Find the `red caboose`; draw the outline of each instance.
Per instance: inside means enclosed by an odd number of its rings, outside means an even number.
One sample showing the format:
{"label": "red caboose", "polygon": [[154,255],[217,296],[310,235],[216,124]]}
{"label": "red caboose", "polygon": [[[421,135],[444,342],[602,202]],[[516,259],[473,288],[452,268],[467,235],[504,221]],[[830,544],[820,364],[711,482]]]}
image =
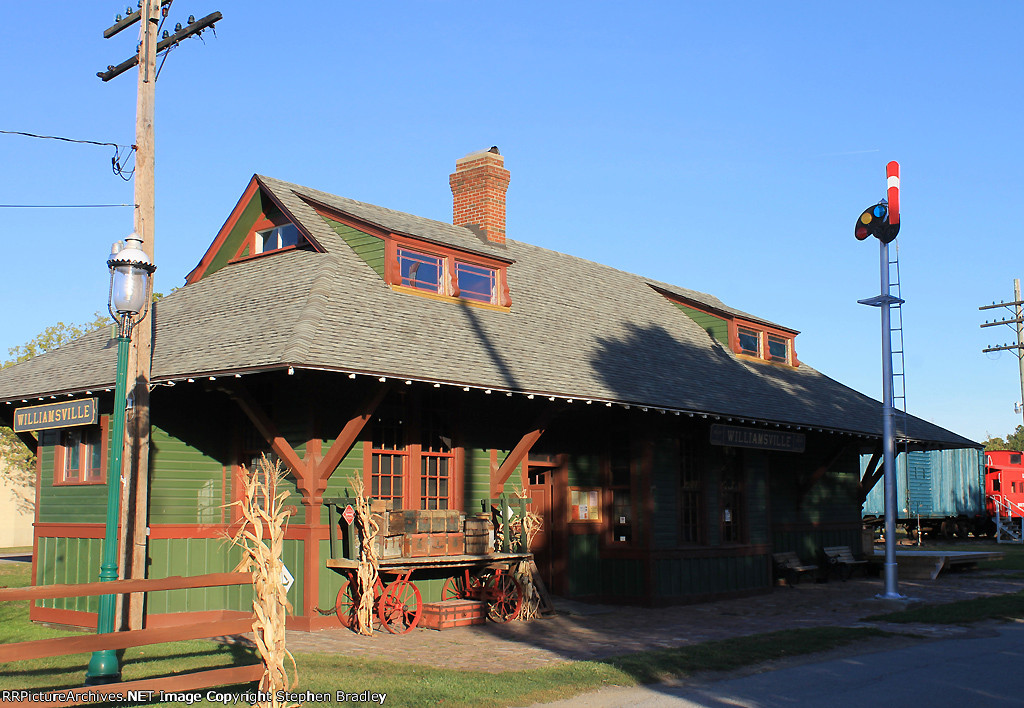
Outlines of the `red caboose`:
{"label": "red caboose", "polygon": [[986,508],[990,516],[1013,517],[1024,517],[1024,464],[1022,451],[986,451]]}

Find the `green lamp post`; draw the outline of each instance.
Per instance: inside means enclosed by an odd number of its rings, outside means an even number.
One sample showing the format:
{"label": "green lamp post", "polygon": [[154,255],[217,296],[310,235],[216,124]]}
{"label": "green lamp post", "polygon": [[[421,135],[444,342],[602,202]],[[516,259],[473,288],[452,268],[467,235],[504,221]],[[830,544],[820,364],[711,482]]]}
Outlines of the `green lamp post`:
{"label": "green lamp post", "polygon": [[[109,312],[118,325],[117,367],[111,438],[111,451],[107,473],[108,500],[103,556],[99,577],[100,581],[111,581],[117,579],[117,536],[119,517],[122,460],[127,386],[127,365],[131,331],[146,315],[149,304],[149,279],[156,267],[141,247],[142,241],[133,233],[123,242],[114,243],[107,265],[110,270]],[[86,674],[85,685],[96,685],[116,682],[121,679],[117,655],[113,649],[93,652]],[[99,634],[109,633],[114,631],[115,595],[101,595],[97,629]]]}

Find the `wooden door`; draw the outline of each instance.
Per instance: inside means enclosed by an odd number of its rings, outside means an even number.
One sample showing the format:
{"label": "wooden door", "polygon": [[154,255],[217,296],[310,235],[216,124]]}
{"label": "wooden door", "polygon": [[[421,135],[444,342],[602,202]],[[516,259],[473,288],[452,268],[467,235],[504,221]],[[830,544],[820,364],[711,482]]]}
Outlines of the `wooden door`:
{"label": "wooden door", "polygon": [[528,510],[540,516],[543,521],[540,532],[534,538],[530,548],[534,555],[541,576],[548,588],[552,588],[552,560],[553,556],[552,541],[553,537],[552,528],[553,523],[552,508],[552,479],[557,466],[554,462],[531,460],[527,466],[525,488],[527,495],[532,501],[528,506]]}

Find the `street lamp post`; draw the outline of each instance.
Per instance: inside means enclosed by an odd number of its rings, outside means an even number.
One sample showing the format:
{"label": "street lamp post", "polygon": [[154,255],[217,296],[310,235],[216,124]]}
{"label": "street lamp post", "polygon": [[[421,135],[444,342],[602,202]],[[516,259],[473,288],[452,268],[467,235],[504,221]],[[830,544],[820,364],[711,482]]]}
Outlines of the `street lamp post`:
{"label": "street lamp post", "polygon": [[[148,281],[156,267],[140,247],[143,242],[133,233],[123,242],[115,243],[107,263],[110,273],[110,289],[108,299],[108,310],[118,325],[117,367],[112,426],[111,451],[107,474],[108,497],[107,502],[106,529],[99,577],[100,581],[112,581],[117,579],[117,538],[127,382],[127,366],[131,331],[146,315],[148,308]],[[97,685],[120,681],[118,660],[114,649],[93,652],[86,674],[85,685]],[[115,594],[100,596],[97,632],[101,634],[113,632],[115,608]]]}

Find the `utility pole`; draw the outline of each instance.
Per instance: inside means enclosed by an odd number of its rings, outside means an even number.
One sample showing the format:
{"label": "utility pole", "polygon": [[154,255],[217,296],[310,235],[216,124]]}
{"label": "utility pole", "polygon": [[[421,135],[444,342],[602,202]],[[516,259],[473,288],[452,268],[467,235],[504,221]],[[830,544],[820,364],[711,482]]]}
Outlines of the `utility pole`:
{"label": "utility pole", "polygon": [[[219,11],[197,21],[191,16],[186,27],[176,26],[174,36],[165,31],[162,41],[157,35],[171,0],[141,0],[138,11],[118,18],[103,34],[108,39],[136,22],[140,22],[140,40],[137,54],[97,75],[106,82],[138,64],[134,188],[134,232],[142,242],[141,249],[155,263],[155,147],[154,130],[156,71],[156,55],[174,46],[183,39],[200,33],[222,17]],[[149,390],[152,356],[152,336],[156,320],[155,310],[148,323],[132,331],[128,362],[129,409],[123,444],[122,491],[120,521],[119,578],[145,578],[147,555],[150,411]],[[118,630],[142,628],[144,593],[128,595],[128,603],[120,602],[117,614]],[[151,277],[147,297],[152,301],[153,281]]]}
{"label": "utility pole", "polygon": [[981,328],[1003,325],[1014,325],[1017,339],[1015,344],[1004,344],[1000,346],[990,346],[983,349],[983,353],[1002,351],[1013,351],[1018,358],[1019,364],[1021,395],[1020,410],[1015,404],[1015,412],[1024,412],[1024,316],[1022,316],[1022,306],[1024,302],[1021,298],[1020,279],[1014,279],[1014,299],[1010,302],[1001,302],[979,307],[979,310],[987,310],[1004,307],[1012,313],[1013,317],[1009,319],[997,320],[980,324]]}

